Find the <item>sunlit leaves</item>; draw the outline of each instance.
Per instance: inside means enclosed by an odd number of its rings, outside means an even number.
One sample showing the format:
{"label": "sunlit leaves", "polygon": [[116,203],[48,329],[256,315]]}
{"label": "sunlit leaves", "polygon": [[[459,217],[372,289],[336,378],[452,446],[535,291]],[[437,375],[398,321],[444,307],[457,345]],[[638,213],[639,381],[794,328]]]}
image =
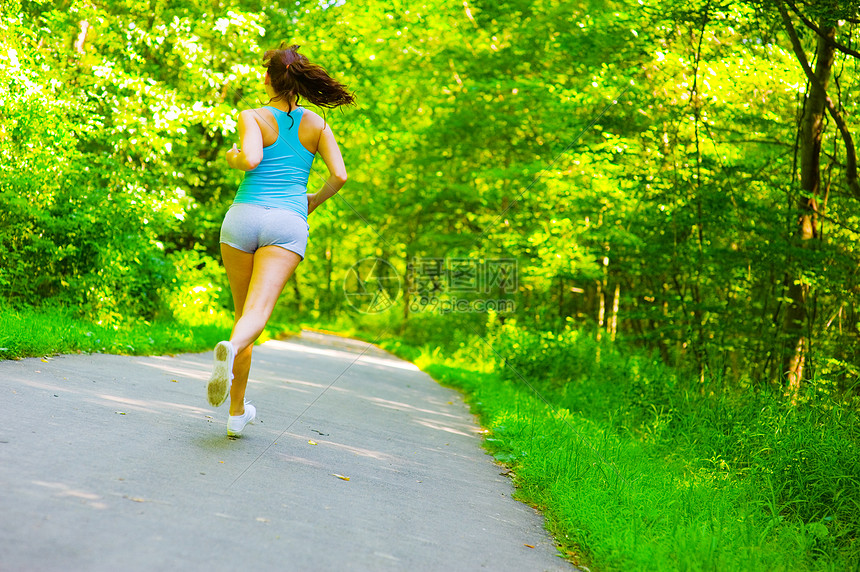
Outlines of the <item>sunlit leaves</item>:
{"label": "sunlit leaves", "polygon": [[[350,177],[346,187],[312,216],[310,248],[281,312],[332,316],[345,305],[336,285],[355,260],[383,255],[404,272],[409,257],[517,257],[529,314],[562,323],[568,316],[595,321],[600,298],[620,286],[619,329],[655,347],[672,362],[710,367],[731,362],[739,373],[774,368],[773,340],[785,301],[785,270],[793,269],[820,294],[815,327],[842,361],[855,351],[827,320],[841,311],[849,324],[858,288],[856,203],[844,190],[842,143],[829,124],[825,134],[827,208],[820,219],[821,239],[815,249],[799,249],[791,240],[796,122],[807,84],[767,3],[656,3],[443,0],[397,4],[313,1],[252,7],[238,2],[209,6],[161,1],[22,3],[19,17],[0,22],[7,44],[0,51],[0,137],[2,200],[0,239],[9,263],[0,274],[4,294],[24,303],[55,296],[108,311],[155,312],[161,302],[136,293],[178,291],[170,306],[211,282],[209,262],[218,254],[218,228],[241,176],[225,167],[222,151],[235,141],[235,113],[263,103],[261,51],[288,40],[356,92],[357,106],[323,113],[340,143]],[[856,70],[847,58],[839,61],[838,101],[851,123],[856,115]],[[207,276],[172,265],[196,284],[176,284],[164,260],[199,260]],[[309,184],[312,193],[327,175],[318,159]],[[856,37],[856,26],[841,26],[839,39]],[[816,34],[801,31],[802,41],[811,47]]]}

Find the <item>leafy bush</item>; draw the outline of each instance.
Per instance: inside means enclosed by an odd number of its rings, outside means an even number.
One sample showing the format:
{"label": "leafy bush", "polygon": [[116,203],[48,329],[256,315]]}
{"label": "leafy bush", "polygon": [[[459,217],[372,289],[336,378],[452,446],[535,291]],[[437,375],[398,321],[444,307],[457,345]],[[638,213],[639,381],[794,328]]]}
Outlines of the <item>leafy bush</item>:
{"label": "leafy bush", "polygon": [[197,250],[187,250],[173,253],[167,257],[174,271],[170,284],[164,286],[160,295],[171,317],[181,323],[187,324],[204,323],[219,323],[225,326],[232,324],[232,313],[224,310],[233,306],[225,273],[219,261]]}

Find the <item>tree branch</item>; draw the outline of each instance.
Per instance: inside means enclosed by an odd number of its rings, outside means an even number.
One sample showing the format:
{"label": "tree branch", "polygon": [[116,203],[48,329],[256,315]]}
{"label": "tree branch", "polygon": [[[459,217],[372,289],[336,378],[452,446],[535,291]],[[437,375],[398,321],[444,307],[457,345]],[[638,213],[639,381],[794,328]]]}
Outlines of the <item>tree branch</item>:
{"label": "tree branch", "polygon": [[846,54],[854,57],[860,59],[860,52],[852,49],[837,42],[833,39],[824,34],[822,30],[800,12],[793,2],[786,1],[786,3],[805,25],[812,30],[827,43],[836,49]]}
{"label": "tree branch", "polygon": [[793,47],[794,52],[811,84],[822,90],[827,109],[839,129],[846,147],[846,173],[848,185],[855,197],[860,198],[860,182],[858,182],[857,161],[856,149],[850,132],[847,125],[832,100],[827,94],[821,83],[811,68],[790,17],[783,4],[779,3],[778,8]]}

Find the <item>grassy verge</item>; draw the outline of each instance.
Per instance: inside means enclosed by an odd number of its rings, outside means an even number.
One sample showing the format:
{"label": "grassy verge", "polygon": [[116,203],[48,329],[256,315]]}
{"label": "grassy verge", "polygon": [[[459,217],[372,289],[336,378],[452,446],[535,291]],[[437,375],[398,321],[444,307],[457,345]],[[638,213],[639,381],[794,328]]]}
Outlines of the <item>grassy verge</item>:
{"label": "grassy verge", "polygon": [[769,479],[749,479],[727,476],[724,471],[694,468],[702,458],[679,460],[677,452],[668,454],[658,446],[620,435],[615,428],[562,409],[552,410],[539,398],[495,374],[485,374],[443,365],[431,365],[425,369],[440,382],[464,390],[490,433],[486,444],[497,459],[512,467],[520,499],[543,510],[549,527],[569,557],[602,570],[845,570],[857,568],[851,553],[838,553],[828,524],[835,518],[823,516],[807,524],[792,516],[774,488],[794,485]]}
{"label": "grassy verge", "polygon": [[[105,353],[129,355],[171,354],[211,350],[214,345],[228,336],[232,324],[227,316],[209,317],[203,313],[200,323],[191,324],[175,321],[156,321],[128,320],[112,325],[100,325],[81,318],[61,309],[30,309],[0,311],[0,359],[11,359],[68,353]],[[260,339],[259,343],[276,336],[296,331],[295,327],[272,322]]]}
{"label": "grassy verge", "polygon": [[169,354],[210,349],[230,331],[221,324],[206,324],[190,325],[174,322],[162,322],[128,321],[111,326],[101,325],[82,319],[60,309],[29,309],[5,310],[0,314],[0,359],[9,359],[66,353],[108,353],[134,355],[153,354]]}
{"label": "grassy verge", "polygon": [[485,444],[493,455],[512,469],[519,499],[541,509],[554,536],[571,560],[598,570],[735,570],[754,571],[805,570],[860,570],[860,448],[860,425],[856,405],[826,398],[815,392],[798,408],[776,396],[688,387],[673,373],[645,356],[625,355],[607,345],[599,347],[585,336],[575,340],[554,336],[531,340],[511,331],[489,333],[490,342],[509,360],[507,367],[448,357],[433,344],[419,349],[396,338],[388,338],[379,345],[419,365],[438,381],[463,391],[489,433]]}

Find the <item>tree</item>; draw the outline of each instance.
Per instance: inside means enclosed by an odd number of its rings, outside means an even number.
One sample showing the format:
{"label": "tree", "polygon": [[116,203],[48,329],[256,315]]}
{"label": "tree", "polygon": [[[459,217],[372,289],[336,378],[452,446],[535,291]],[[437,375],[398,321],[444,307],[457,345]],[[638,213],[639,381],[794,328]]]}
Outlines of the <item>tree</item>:
{"label": "tree", "polygon": [[[796,234],[802,248],[808,247],[812,240],[820,237],[818,216],[827,206],[828,194],[821,192],[821,160],[826,112],[832,117],[844,142],[846,184],[859,201],[860,189],[857,178],[857,160],[852,135],[838,108],[828,93],[836,55],[839,50],[853,57],[860,57],[860,53],[845,47],[836,41],[841,18],[856,17],[858,4],[853,5],[820,0],[807,7],[818,20],[817,25],[791,2],[779,0],[776,4],[793,51],[808,81],[809,92],[804,100],[798,131],[798,155],[800,166],[799,193],[796,200],[796,207],[799,213]],[[796,395],[804,376],[804,368],[809,350],[809,313],[810,285],[804,277],[802,267],[797,275],[789,276],[787,295],[790,300],[785,316],[785,325],[787,344],[783,368],[790,393]],[[815,67],[813,68],[792,21],[789,10],[793,12],[813,34]]]}

